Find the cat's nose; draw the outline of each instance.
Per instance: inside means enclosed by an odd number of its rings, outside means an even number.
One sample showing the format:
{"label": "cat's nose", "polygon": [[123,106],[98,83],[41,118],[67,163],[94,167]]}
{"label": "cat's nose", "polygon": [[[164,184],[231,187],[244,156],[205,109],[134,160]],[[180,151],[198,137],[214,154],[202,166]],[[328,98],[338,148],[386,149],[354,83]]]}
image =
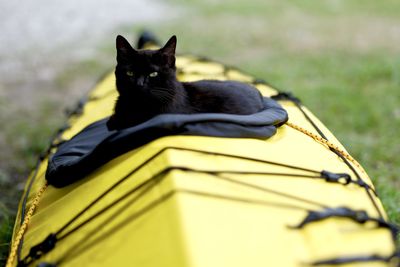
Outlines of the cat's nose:
{"label": "cat's nose", "polygon": [[145,79],[143,76],[141,76],[137,78],[136,82],[137,86],[143,87]]}

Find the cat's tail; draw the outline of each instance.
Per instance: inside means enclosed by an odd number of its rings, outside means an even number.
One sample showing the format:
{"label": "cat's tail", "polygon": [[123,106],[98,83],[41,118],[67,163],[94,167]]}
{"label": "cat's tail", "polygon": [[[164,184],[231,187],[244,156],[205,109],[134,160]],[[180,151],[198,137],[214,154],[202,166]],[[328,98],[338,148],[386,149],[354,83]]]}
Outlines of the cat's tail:
{"label": "cat's tail", "polygon": [[142,49],[146,47],[147,46],[160,46],[160,44],[158,40],[153,33],[145,30],[140,34],[137,44],[137,48],[140,49]]}

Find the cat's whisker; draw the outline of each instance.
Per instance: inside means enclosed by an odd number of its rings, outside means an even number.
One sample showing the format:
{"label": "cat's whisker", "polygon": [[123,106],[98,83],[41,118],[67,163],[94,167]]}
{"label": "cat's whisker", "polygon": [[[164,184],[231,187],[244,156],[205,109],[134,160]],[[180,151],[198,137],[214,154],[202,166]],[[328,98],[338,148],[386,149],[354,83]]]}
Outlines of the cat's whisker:
{"label": "cat's whisker", "polygon": [[157,92],[161,92],[166,94],[173,95],[173,91],[172,93],[170,90],[163,88],[159,88],[155,87],[151,89],[152,93],[153,91]]}
{"label": "cat's whisker", "polygon": [[171,98],[166,96],[158,95],[156,95],[156,97],[157,101],[163,104],[168,104],[171,100]]}
{"label": "cat's whisker", "polygon": [[152,94],[158,98],[162,103],[166,104],[172,101],[174,96],[174,94],[168,90],[167,90],[163,88],[152,88],[151,91]]}

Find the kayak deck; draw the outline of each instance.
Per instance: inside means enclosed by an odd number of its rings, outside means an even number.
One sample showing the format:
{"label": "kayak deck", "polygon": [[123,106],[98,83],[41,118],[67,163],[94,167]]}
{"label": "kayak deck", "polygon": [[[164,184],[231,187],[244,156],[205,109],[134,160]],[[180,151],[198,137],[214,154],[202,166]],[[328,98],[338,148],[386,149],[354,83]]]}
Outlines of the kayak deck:
{"label": "kayak deck", "polygon": [[[57,242],[54,248],[40,257],[35,263],[46,262],[64,266],[286,266],[306,266],[340,258],[366,258],[371,255],[390,256],[395,249],[391,230],[373,221],[363,223],[352,217],[351,211],[364,211],[368,218],[385,221],[386,216],[379,199],[374,194],[372,182],[363,169],[355,162],[350,162],[307,135],[284,124],[273,137],[266,140],[239,138],[221,138],[202,136],[170,136],[161,138],[116,158],[98,169],[82,180],[64,188],[48,187],[42,195],[25,233],[20,255],[22,259],[28,255],[30,248],[40,243],[51,233],[57,233]],[[117,96],[113,74],[109,74],[92,90],[78,112],[71,116],[68,122],[69,127],[60,133],[54,144],[70,139],[88,125],[111,114]],[[229,79],[252,83],[265,96],[275,96],[279,92],[271,86],[233,68],[192,56],[177,56],[178,78],[182,81],[205,79]],[[279,102],[288,112],[290,122],[316,135],[321,131],[330,142],[347,154],[344,148],[323,124],[307,108],[287,97]],[[22,211],[30,207],[36,195],[45,184],[46,158],[28,180],[25,192],[26,205],[21,201],[13,237],[15,241],[20,225]],[[351,260],[340,266],[389,266],[386,262],[379,260]]]}

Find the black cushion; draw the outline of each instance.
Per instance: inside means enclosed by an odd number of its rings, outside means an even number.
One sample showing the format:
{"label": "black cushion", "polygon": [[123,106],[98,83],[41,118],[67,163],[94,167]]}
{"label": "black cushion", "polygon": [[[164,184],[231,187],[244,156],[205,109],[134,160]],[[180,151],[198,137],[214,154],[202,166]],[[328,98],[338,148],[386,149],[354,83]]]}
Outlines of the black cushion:
{"label": "black cushion", "polygon": [[198,135],[202,136],[255,138],[264,139],[271,137],[276,133],[276,129],[287,121],[288,117],[287,112],[276,102],[269,98],[264,98],[264,109],[258,113],[247,115],[238,115],[214,113],[184,114],[165,114],[159,115],[141,124],[118,131],[108,131],[106,124],[108,118],[100,120],[88,126],[75,136],[59,146],[57,152],[50,157],[46,175],[47,182],[56,187],[63,187],[83,178],[97,168],[118,156],[158,138],[170,135]]}

